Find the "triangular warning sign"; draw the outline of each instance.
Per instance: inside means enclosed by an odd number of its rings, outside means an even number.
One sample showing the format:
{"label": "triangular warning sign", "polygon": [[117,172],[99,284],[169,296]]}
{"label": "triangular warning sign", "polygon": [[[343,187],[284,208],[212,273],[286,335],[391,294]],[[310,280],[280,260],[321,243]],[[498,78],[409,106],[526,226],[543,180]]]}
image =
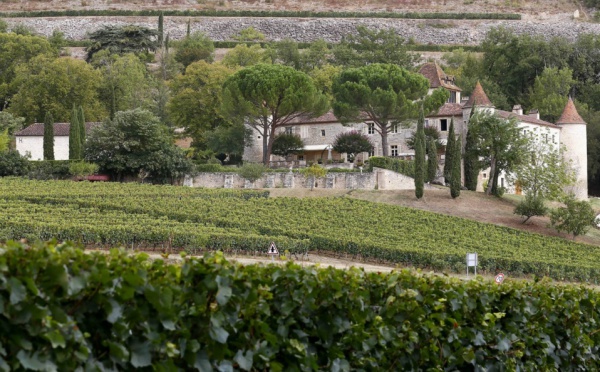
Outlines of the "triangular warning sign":
{"label": "triangular warning sign", "polygon": [[273,255],[278,255],[279,253],[276,246],[274,242],[271,242],[270,246],[268,250],[268,254]]}

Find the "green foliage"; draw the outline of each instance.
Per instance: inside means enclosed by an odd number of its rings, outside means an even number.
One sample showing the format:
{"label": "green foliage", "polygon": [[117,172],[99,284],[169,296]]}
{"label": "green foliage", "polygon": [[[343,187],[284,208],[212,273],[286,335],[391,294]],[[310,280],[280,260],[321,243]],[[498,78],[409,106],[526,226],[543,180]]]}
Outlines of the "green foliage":
{"label": "green foliage", "polygon": [[[233,253],[262,251],[273,240],[280,249],[296,253],[319,252],[435,270],[464,271],[464,252],[477,250],[480,258],[478,272],[495,274],[499,269],[509,276],[535,275],[552,277],[561,280],[600,281],[600,253],[596,247],[571,241],[419,210],[346,198],[265,198],[269,192],[245,193],[241,190],[207,189],[166,186],[155,186],[132,183],[92,183],[65,181],[31,181],[19,179],[0,179],[0,226],[1,236],[7,239],[52,239],[80,241],[87,246],[125,245],[129,247],[155,249],[164,246],[195,251],[218,250]],[[365,228],[365,221],[377,216],[377,223]]]}
{"label": "green foliage", "polygon": [[569,68],[560,69],[556,68],[545,68],[541,74],[537,76],[529,94],[530,107],[538,109],[542,119],[554,123],[559,119],[567,103],[569,94],[573,86],[576,82],[572,76],[572,70]]}
{"label": "green foliage", "polygon": [[101,106],[98,97],[98,88],[102,80],[100,73],[84,61],[73,58],[56,58],[43,55],[31,59],[28,63],[16,67],[16,76],[12,83],[16,88],[17,93],[13,96],[8,110],[15,115],[25,117],[27,124],[43,120],[46,112],[50,112],[56,122],[69,122],[73,106],[82,106],[90,120],[94,121],[104,117],[104,111]]}
{"label": "green foliage", "polygon": [[164,36],[164,14],[161,12],[159,15],[158,21],[157,34],[157,41],[158,47],[162,47],[163,46]]}
{"label": "green foliage", "polygon": [[391,170],[396,172],[407,176],[413,178],[415,177],[415,166],[414,161],[408,160],[397,159],[388,157],[381,157],[373,156],[369,158],[369,170],[372,171],[374,166],[375,167]]}
{"label": "green foliage", "polygon": [[470,127],[469,127],[466,138],[465,152],[464,159],[464,170],[465,186],[468,190],[472,191],[476,191],[479,171],[480,171],[481,167],[478,156],[478,143],[476,131]]}
{"label": "green foliage", "polygon": [[233,70],[218,64],[210,64],[204,61],[199,61],[188,66],[184,75],[179,75],[170,83],[171,95],[167,108],[171,119],[177,128],[185,128],[185,133],[193,138],[193,146],[203,149],[207,148],[207,134],[214,129],[224,125],[228,128],[231,121],[229,117],[221,112],[221,108],[223,96],[223,85],[226,79],[233,74]]}
{"label": "green foliage", "polygon": [[269,11],[257,10],[219,10],[215,9],[197,10],[154,10],[150,9],[138,10],[112,10],[106,9],[100,10],[86,9],[84,10],[64,10],[42,11],[12,12],[0,12],[0,17],[5,18],[57,17],[121,16],[157,16],[161,14],[168,16],[213,17],[258,17],[329,18],[387,18],[410,19],[496,19],[521,20],[521,15],[517,13],[467,13],[411,12],[407,13],[389,12],[336,12],[288,11],[273,10]]}
{"label": "green foliage", "polygon": [[78,109],[73,105],[73,110],[69,127],[69,160],[77,160],[82,159],[83,155],[83,150],[81,140],[81,132],[80,134],[81,126],[79,123],[79,118]]}
{"label": "green foliage", "polygon": [[[447,141],[445,152],[445,156],[444,167],[443,171],[446,184],[451,184],[453,168],[453,157],[456,152],[454,147],[456,143],[456,137],[454,127],[454,118],[451,119],[450,127],[448,132]],[[458,153],[460,157],[461,155],[462,149],[459,149]]]}
{"label": "green foliage", "polygon": [[451,159],[452,163],[452,172],[450,182],[450,186],[451,196],[453,199],[460,196],[461,186],[461,179],[462,181],[461,172],[461,153],[462,145],[460,137],[454,144],[451,149],[452,153]]}
{"label": "green foliage", "polygon": [[226,53],[221,62],[224,65],[230,68],[245,67],[251,66],[266,61],[266,54],[264,49],[260,45],[256,44],[249,46],[246,44],[238,44]]}
{"label": "green foliage", "polygon": [[217,154],[225,154],[231,157],[241,158],[243,155],[245,147],[251,146],[253,140],[251,129],[240,123],[228,125],[221,125],[206,134],[207,141],[206,141],[208,149]]}
{"label": "green foliage", "polygon": [[190,35],[177,43],[176,46],[175,60],[180,63],[185,67],[188,66],[194,62],[200,61],[213,62],[214,45],[211,39],[204,33],[197,32]]}
{"label": "green foliage", "polygon": [[23,36],[31,36],[35,35],[35,32],[33,28],[24,24],[24,23],[19,22],[12,27],[11,30],[12,33]]}
{"label": "green foliage", "polygon": [[414,161],[415,173],[414,179],[415,187],[415,194],[418,200],[423,197],[424,188],[425,170],[425,149],[424,120],[424,112],[422,106],[421,108],[419,118],[417,122],[417,128],[415,142],[415,163]]}
{"label": "green foliage", "polygon": [[485,194],[499,195],[500,191],[497,184],[499,174],[503,171],[509,173],[513,171],[518,164],[525,161],[525,155],[531,143],[529,136],[523,136],[515,118],[503,119],[488,112],[484,109],[480,110],[473,109],[474,113],[469,120],[469,131],[473,131],[477,136],[477,141],[476,150],[470,149],[475,152],[477,157],[482,159],[482,168],[490,168],[490,182]]}
{"label": "green foliage", "polygon": [[550,211],[550,215],[551,225],[559,232],[563,231],[567,233],[572,234],[574,239],[578,236],[586,233],[590,227],[595,226],[595,213],[591,205],[588,201],[578,200],[577,201],[573,195],[567,195],[562,200],[565,206],[554,209]]}
{"label": "green foliage", "polygon": [[22,129],[25,123],[25,119],[21,117],[15,117],[10,113],[6,111],[0,111],[0,131],[7,131],[8,135],[11,136],[16,132]]}
{"label": "green foliage", "polygon": [[436,177],[438,169],[438,165],[437,150],[435,143],[433,139],[428,139],[430,140],[426,140],[427,146],[426,145],[427,160],[427,164],[426,181],[430,183],[434,181]]}
{"label": "green foliage", "polygon": [[309,76],[288,66],[276,65],[258,64],[238,71],[225,82],[222,108],[224,113],[230,115],[235,119],[249,124],[263,138],[263,164],[267,164],[270,159],[274,139],[278,128],[285,126],[290,120],[300,115],[311,116],[317,116],[327,111],[328,105],[326,97],[317,90]]}
{"label": "green foliage", "polygon": [[7,33],[8,31],[8,24],[5,20],[1,19],[0,20],[0,33]]}
{"label": "green foliage", "polygon": [[86,124],[83,108],[84,107],[80,106],[79,105],[77,113],[78,117],[79,133],[79,140],[82,154],[83,156],[86,139],[86,127],[85,122]]}
{"label": "green foliage", "polygon": [[44,123],[43,149],[43,160],[54,160],[54,121],[51,113],[47,112],[45,116]]}
{"label": "green foliage", "polygon": [[0,153],[3,153],[9,149],[10,139],[9,135],[8,134],[8,129],[4,129],[1,133],[0,131]]}
{"label": "green foliage", "polygon": [[514,214],[521,215],[524,219],[522,223],[525,224],[531,217],[538,216],[544,216],[548,213],[548,209],[545,205],[544,200],[542,197],[531,194],[526,194],[525,199],[518,203],[514,210]]}
{"label": "green foliage", "polygon": [[384,30],[371,30],[364,26],[357,26],[355,34],[344,35],[340,43],[333,48],[333,52],[335,63],[346,67],[360,67],[369,64],[377,63],[386,64],[394,64],[404,68],[411,68],[417,57],[407,52],[407,48],[405,44],[405,40],[392,29]]}
{"label": "green foliage", "polygon": [[87,55],[87,61],[91,61],[96,53],[102,50],[107,50],[111,53],[119,54],[136,53],[134,54],[148,53],[155,50],[158,46],[157,39],[158,34],[156,30],[153,30],[143,26],[130,24],[118,26],[107,25],[89,34],[89,38],[93,43],[86,49]]}
{"label": "green foliage", "polygon": [[352,131],[340,133],[336,137],[333,144],[333,150],[341,154],[346,153],[348,156],[348,160],[353,162],[357,154],[364,152],[368,152],[373,149],[373,145],[368,136],[356,130],[352,130]]}
{"label": "green foliage", "polygon": [[265,40],[265,35],[256,29],[252,26],[241,30],[235,35],[232,38],[237,41],[242,42],[254,42],[261,41]]}
{"label": "green foliage", "polygon": [[158,182],[172,181],[192,171],[193,164],[185,157],[183,150],[176,147],[173,143],[167,128],[161,124],[158,118],[148,111],[137,109],[133,110],[118,112],[113,120],[106,120],[89,135],[87,140],[86,159],[99,165],[101,171],[110,173],[120,178],[124,176],[137,176],[143,179],[149,177]]}
{"label": "green foliage", "polygon": [[294,154],[301,153],[304,147],[304,142],[299,135],[294,134],[290,133],[282,132],[275,136],[272,149],[272,154],[284,157]]}
{"label": "green foliage", "polygon": [[49,161],[44,160],[40,161],[33,161],[29,162],[29,173],[27,174],[28,178],[38,180],[46,180],[67,179],[71,174],[69,171],[70,163],[72,163],[68,160],[55,160]]}
{"label": "green foliage", "polygon": [[7,150],[9,151],[0,152],[0,177],[11,176],[23,176],[27,174],[29,169],[29,162],[27,158],[20,155],[18,151],[14,150]]}
{"label": "green foliage", "polygon": [[238,174],[245,179],[251,182],[254,182],[262,177],[266,170],[265,166],[263,164],[249,163],[244,163],[237,171]]}
{"label": "green foliage", "polygon": [[449,93],[443,89],[437,89],[431,95],[427,95],[429,81],[420,74],[411,72],[396,65],[390,64],[371,64],[363,67],[345,69],[336,78],[333,85],[334,100],[333,104],[334,114],[343,124],[367,121],[374,123],[376,131],[381,135],[383,155],[388,157],[389,147],[387,142],[388,134],[394,125],[400,125],[418,116],[418,108],[423,105],[426,113],[438,108],[447,100]]}
{"label": "green foliage", "polygon": [[97,164],[80,161],[73,161],[75,162],[70,162],[69,167],[69,173],[74,176],[79,178],[95,174],[98,171],[99,167]]}

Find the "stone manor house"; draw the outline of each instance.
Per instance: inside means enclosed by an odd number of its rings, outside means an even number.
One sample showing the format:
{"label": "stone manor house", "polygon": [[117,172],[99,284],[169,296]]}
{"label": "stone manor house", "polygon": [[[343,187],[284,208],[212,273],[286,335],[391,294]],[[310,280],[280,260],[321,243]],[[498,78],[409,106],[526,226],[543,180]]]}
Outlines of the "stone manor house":
{"label": "stone manor house", "polygon": [[[470,97],[461,97],[461,89],[455,85],[454,77],[445,74],[436,63],[432,62],[422,66],[418,71],[430,81],[430,93],[441,86],[451,94],[448,100],[436,113],[428,115],[425,120],[425,126],[432,126],[438,129],[442,144],[446,144],[451,120],[454,120],[456,135],[461,137],[464,148],[470,114],[474,107],[477,111],[484,110],[503,119],[515,118],[524,135],[537,136],[538,140],[542,140],[557,145],[564,145],[566,149],[565,155],[572,163],[577,175],[577,181],[572,190],[579,199],[587,199],[587,163],[586,124],[578,113],[570,98],[561,117],[555,124],[541,120],[537,109],[524,114],[520,105],[514,105],[512,112],[496,109],[478,82]],[[344,126],[338,121],[331,110],[318,118],[298,118],[280,130],[299,135],[305,143],[304,152],[291,159],[301,165],[314,162],[331,163],[345,163],[347,154],[338,154],[331,149],[336,136],[340,133],[356,130],[369,136],[374,146],[373,151],[358,155],[358,161],[367,160],[369,156],[379,156],[383,154],[380,134],[375,131],[374,124],[367,122],[359,122]],[[412,159],[415,152],[407,146],[406,140],[411,137],[417,126],[407,128],[395,127],[388,135],[388,153],[393,157]],[[260,162],[262,155],[262,141],[258,134],[251,147],[247,148],[244,155],[244,160]],[[505,187],[509,193],[521,193],[519,185],[510,184],[503,173],[499,178],[499,185]],[[482,189],[484,183],[489,177],[489,170],[483,170],[479,176],[478,188]],[[272,161],[284,161],[285,159],[272,155]],[[444,162],[443,151],[439,158],[441,165]]]}

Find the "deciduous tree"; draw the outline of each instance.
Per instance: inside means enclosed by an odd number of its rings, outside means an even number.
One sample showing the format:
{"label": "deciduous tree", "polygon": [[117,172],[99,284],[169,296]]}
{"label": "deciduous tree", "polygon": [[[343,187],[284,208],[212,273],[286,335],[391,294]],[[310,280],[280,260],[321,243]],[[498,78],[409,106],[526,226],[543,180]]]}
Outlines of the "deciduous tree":
{"label": "deciduous tree", "polygon": [[333,145],[333,150],[339,153],[347,153],[349,161],[354,162],[357,154],[364,152],[368,152],[373,149],[373,145],[369,137],[358,131],[354,130],[352,131],[346,132],[338,134],[335,139]]}
{"label": "deciduous tree", "polygon": [[177,43],[176,47],[175,60],[180,63],[185,67],[186,67],[195,62],[203,60],[209,62],[213,62],[214,45],[213,41],[204,33],[196,32]]}
{"label": "deciduous tree", "polygon": [[273,143],[272,154],[277,155],[284,157],[302,152],[304,147],[304,142],[299,135],[289,133],[282,132],[275,136]]}
{"label": "deciduous tree", "polygon": [[551,225],[559,232],[563,231],[572,234],[574,239],[578,236],[586,233],[589,229],[591,227],[595,225],[595,214],[593,209],[588,201],[577,201],[573,195],[568,195],[562,198],[565,207],[560,207],[551,211],[550,214]]}
{"label": "deciduous tree", "polygon": [[288,124],[294,119],[300,116],[318,116],[327,110],[328,103],[324,95],[317,91],[312,81],[306,74],[287,66],[258,64],[239,71],[225,81],[223,105],[224,112],[249,124],[263,139],[263,163],[268,164],[272,150],[276,130]]}

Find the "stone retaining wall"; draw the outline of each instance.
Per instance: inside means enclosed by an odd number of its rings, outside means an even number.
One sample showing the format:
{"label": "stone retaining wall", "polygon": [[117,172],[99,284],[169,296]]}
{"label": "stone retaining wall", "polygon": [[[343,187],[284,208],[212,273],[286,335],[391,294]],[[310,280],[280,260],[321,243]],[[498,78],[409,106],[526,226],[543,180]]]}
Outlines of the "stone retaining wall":
{"label": "stone retaining wall", "polygon": [[[337,42],[344,36],[355,32],[356,26],[363,25],[372,29],[395,29],[397,33],[406,39],[422,44],[457,44],[476,45],[480,43],[491,28],[501,26],[512,29],[518,34],[540,35],[549,38],[555,36],[563,36],[570,40],[575,40],[581,33],[600,33],[600,24],[577,22],[566,20],[511,21],[503,20],[423,20],[395,19],[291,18],[176,17],[165,17],[164,26],[165,34],[169,34],[172,40],[180,39],[185,36],[187,19],[192,19],[191,30],[205,32],[212,39],[218,41],[231,40],[232,35],[243,29],[251,26],[265,34],[268,40],[279,40],[290,38],[299,42],[309,42],[322,38],[329,42]],[[51,35],[54,29],[60,29],[68,39],[80,40],[86,37],[86,33],[94,31],[106,25],[120,25],[133,23],[151,28],[157,28],[157,17],[56,17],[52,18],[13,18],[5,19],[11,27],[20,22],[43,35]]]}

